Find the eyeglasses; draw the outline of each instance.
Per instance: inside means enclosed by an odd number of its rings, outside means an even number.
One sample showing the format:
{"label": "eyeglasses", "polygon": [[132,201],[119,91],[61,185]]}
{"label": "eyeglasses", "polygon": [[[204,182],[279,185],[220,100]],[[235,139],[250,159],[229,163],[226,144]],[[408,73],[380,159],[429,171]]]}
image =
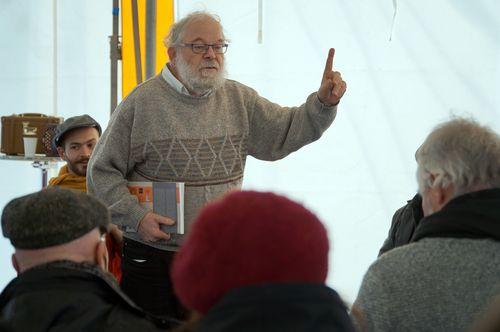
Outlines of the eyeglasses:
{"label": "eyeglasses", "polygon": [[205,54],[209,49],[211,47],[214,53],[221,54],[227,53],[226,52],[228,47],[228,43],[222,44],[203,44],[191,43],[188,43],[184,44],[178,44],[175,46],[185,47],[189,47],[192,49],[193,53],[200,54]]}

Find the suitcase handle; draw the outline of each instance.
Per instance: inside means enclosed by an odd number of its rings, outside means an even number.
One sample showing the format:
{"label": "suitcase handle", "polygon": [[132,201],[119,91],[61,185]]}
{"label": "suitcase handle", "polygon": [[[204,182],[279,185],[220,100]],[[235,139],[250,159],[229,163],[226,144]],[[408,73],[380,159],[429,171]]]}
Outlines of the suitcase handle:
{"label": "suitcase handle", "polygon": [[47,117],[47,115],[39,113],[23,113],[18,115],[21,117],[40,117],[44,118],[42,117]]}

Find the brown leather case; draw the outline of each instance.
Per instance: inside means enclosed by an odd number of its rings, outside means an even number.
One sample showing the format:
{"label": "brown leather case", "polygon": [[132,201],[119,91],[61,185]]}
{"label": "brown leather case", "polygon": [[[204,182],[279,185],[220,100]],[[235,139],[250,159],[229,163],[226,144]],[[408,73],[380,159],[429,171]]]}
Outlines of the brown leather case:
{"label": "brown leather case", "polygon": [[1,152],[10,155],[24,155],[24,148],[23,135],[27,132],[32,133],[36,133],[38,140],[36,151],[37,154],[47,153],[42,142],[42,138],[48,125],[53,124],[58,124],[63,122],[63,118],[50,116],[44,114],[34,113],[25,113],[20,115],[2,116],[1,119]]}

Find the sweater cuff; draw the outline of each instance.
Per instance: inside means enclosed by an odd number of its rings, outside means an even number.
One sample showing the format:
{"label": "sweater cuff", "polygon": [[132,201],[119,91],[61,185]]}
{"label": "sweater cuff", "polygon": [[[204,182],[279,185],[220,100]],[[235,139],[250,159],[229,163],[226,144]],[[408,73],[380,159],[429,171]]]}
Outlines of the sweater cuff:
{"label": "sweater cuff", "polygon": [[130,215],[129,221],[130,219],[130,225],[127,226],[134,228],[136,231],[138,230],[139,222],[144,218],[147,213],[152,211],[148,210],[146,207],[139,205],[141,204],[137,204],[132,207],[131,206],[129,217]]}
{"label": "sweater cuff", "polygon": [[316,92],[315,99],[315,105],[320,111],[320,112],[324,110],[329,111],[331,111],[336,110],[339,103],[338,103],[335,105],[327,105],[321,102]]}

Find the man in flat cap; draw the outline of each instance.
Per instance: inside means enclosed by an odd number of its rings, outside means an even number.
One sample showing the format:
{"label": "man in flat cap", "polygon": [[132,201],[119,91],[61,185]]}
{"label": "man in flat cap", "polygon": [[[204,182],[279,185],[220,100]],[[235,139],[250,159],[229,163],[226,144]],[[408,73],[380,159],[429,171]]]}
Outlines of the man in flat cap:
{"label": "man in flat cap", "polygon": [[110,218],[107,208],[98,200],[84,193],[58,188],[51,188],[14,199],[4,208],[1,219],[3,235],[10,239],[15,250],[11,260],[19,276],[10,282],[0,295],[0,319],[2,324],[6,324],[14,331],[46,331],[50,330],[73,331],[123,331],[127,330],[140,331],[156,331],[160,329],[154,323],[166,328],[175,323],[174,321],[160,320],[149,317],[121,291],[115,279],[107,273],[107,253],[103,238],[109,226]]}
{"label": "man in flat cap", "polygon": [[58,176],[50,179],[49,186],[59,186],[63,188],[78,190],[86,192],[86,183],[87,165],[91,154],[101,134],[101,128],[98,122],[88,115],[82,115],[69,118],[57,127],[53,142],[60,157],[68,163],[61,168]]}
{"label": "man in flat cap", "polygon": [[[57,177],[50,179],[48,186],[58,186],[63,188],[87,192],[86,181],[87,165],[91,154],[100,136],[102,131],[98,122],[89,115],[85,114],[78,116],[70,117],[56,128],[56,132],[53,140],[53,144],[57,149],[59,156],[68,163],[61,168]],[[112,225],[111,226],[109,235],[106,240],[110,259],[109,269],[119,281],[121,278],[121,255],[122,233],[116,226]]]}

